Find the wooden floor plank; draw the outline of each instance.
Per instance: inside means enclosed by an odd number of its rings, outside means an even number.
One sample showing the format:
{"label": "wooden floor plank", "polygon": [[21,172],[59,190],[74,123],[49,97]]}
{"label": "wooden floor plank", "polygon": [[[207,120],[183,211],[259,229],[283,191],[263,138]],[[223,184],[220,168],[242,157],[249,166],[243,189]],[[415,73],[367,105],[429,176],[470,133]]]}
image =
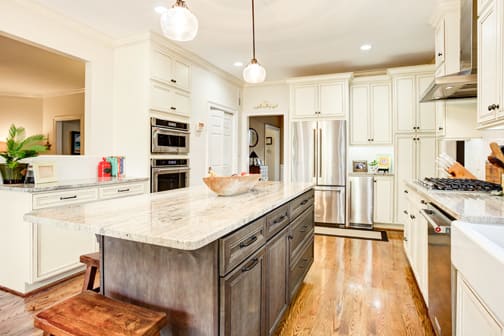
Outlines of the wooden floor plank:
{"label": "wooden floor plank", "polygon": [[[277,332],[277,336],[344,336],[366,336],[375,335],[384,336],[419,335],[434,336],[424,305],[403,251],[402,233],[388,231],[389,242],[374,241],[323,236],[315,236],[315,261],[296,299]],[[33,328],[33,315],[55,303],[79,293],[83,282],[83,277],[79,276],[52,288],[25,299],[0,291],[0,335],[19,336],[39,336],[43,334]]]}

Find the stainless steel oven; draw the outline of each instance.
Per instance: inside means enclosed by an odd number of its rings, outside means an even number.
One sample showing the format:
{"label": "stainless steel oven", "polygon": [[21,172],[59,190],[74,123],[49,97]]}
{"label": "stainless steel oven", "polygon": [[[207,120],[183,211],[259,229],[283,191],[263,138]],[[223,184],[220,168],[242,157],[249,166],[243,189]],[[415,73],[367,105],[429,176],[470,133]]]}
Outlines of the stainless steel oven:
{"label": "stainless steel oven", "polygon": [[151,136],[152,140],[151,145],[151,153],[156,154],[164,154],[168,153],[175,154],[185,154],[189,153],[189,148],[190,132],[188,123],[179,122],[155,118],[151,118]]}
{"label": "stainless steel oven", "polygon": [[190,174],[189,161],[188,159],[151,159],[151,192],[158,192],[182,188],[189,187],[189,178]]}
{"label": "stainless steel oven", "polygon": [[456,285],[456,278],[451,262],[451,223],[454,219],[432,204],[427,204],[427,208],[421,210],[421,214],[425,217],[428,228],[428,308],[429,316],[437,336],[448,336],[455,335],[454,312],[456,297],[455,293]]}

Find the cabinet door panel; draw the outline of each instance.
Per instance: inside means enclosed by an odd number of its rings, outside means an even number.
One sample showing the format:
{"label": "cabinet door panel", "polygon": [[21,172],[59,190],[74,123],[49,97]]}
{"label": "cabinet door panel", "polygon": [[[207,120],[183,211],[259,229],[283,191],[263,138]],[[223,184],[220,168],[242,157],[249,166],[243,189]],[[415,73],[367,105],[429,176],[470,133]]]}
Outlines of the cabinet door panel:
{"label": "cabinet door panel", "polygon": [[174,80],[176,81],[175,85],[180,88],[186,90],[190,90],[190,66],[187,64],[177,59],[174,63]]}
{"label": "cabinet door panel", "polygon": [[294,115],[301,117],[305,117],[309,116],[312,117],[316,115],[318,102],[317,93],[318,93],[318,89],[317,85],[308,85],[304,86],[296,86],[294,89]]}
{"label": "cabinet door panel", "polygon": [[410,132],[414,131],[415,123],[415,111],[417,104],[415,100],[415,76],[410,76],[408,77],[398,78],[394,80],[395,90],[395,129],[400,132]]}
{"label": "cabinet door panel", "polygon": [[371,131],[372,144],[392,144],[392,120],[391,97],[391,88],[390,84],[378,84],[370,86],[371,96],[371,120],[372,124]]}
{"label": "cabinet door panel", "polygon": [[446,21],[442,20],[437,27],[435,33],[435,60],[436,68],[437,68],[442,65],[445,61],[445,22]]}
{"label": "cabinet door panel", "polygon": [[366,85],[362,86],[356,86],[352,87],[351,92],[351,97],[352,101],[351,106],[351,144],[369,144],[370,135],[369,134],[369,87]]}
{"label": "cabinet door panel", "polygon": [[408,215],[404,214],[404,212],[408,207],[404,192],[406,188],[404,181],[413,180],[415,179],[415,164],[416,160],[415,149],[415,144],[413,138],[410,136],[400,136],[396,138],[395,168],[396,184],[396,221],[400,224],[405,224],[409,219]]}
{"label": "cabinet door panel", "polygon": [[172,57],[162,52],[153,50],[151,53],[151,78],[162,81],[168,83],[173,79],[172,70],[172,65],[173,61]]}
{"label": "cabinet door panel", "polygon": [[427,177],[435,177],[437,173],[436,170],[436,140],[435,136],[421,136],[417,142],[417,173],[415,178],[420,179]]}
{"label": "cabinet door panel", "polygon": [[375,176],[374,193],[374,221],[377,223],[393,223],[393,214],[394,188],[393,177],[383,177]]}
{"label": "cabinet door panel", "polygon": [[418,102],[420,98],[428,87],[432,82],[434,80],[434,76],[430,75],[418,75],[417,78],[417,98],[416,98],[418,106],[417,111],[417,119],[416,126],[419,127],[419,131],[424,132],[435,132],[436,120],[436,106],[435,102],[423,103]]}
{"label": "cabinet door panel", "polygon": [[221,278],[221,298],[220,302],[221,308],[221,335],[232,336],[237,335],[252,336],[265,335],[265,271],[264,248],[237,267],[237,269],[224,278]]}
{"label": "cabinet door panel", "polygon": [[173,111],[174,112],[185,115],[189,116],[191,114],[190,107],[190,96],[184,92],[178,91],[174,91],[173,95],[174,99],[174,104],[175,110],[172,109]]}
{"label": "cabinet door panel", "polygon": [[344,87],[345,86],[343,82],[337,82],[339,83],[321,84],[320,86],[319,111],[322,116],[346,116],[346,108],[344,92],[345,92]]}
{"label": "cabinet door panel", "polygon": [[495,110],[488,108],[494,104],[499,104],[498,70],[499,52],[499,45],[498,40],[499,36],[498,27],[498,21],[496,7],[496,1],[494,0],[485,12],[478,18],[478,110],[478,122],[483,122],[492,120],[495,116]]}
{"label": "cabinet door panel", "polygon": [[150,95],[151,93],[150,105],[151,109],[164,112],[173,112],[176,108],[174,99],[173,90],[166,86],[156,83],[152,83],[151,90]]}

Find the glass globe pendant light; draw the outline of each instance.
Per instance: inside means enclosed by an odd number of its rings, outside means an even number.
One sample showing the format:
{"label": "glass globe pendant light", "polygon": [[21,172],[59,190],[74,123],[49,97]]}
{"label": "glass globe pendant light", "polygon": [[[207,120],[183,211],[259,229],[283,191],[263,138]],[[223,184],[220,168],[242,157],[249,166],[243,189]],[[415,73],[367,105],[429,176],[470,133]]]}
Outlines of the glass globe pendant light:
{"label": "glass globe pendant light", "polygon": [[255,45],[255,15],[254,0],[252,0],[252,21],[253,43],[253,57],[250,63],[243,71],[243,76],[244,80],[248,83],[259,83],[264,82],[266,76],[266,72],[265,68],[261,66],[258,62],[256,58]]}
{"label": "glass globe pendant light", "polygon": [[169,39],[177,41],[189,41],[194,39],[198,31],[198,20],[194,14],[189,11],[185,1],[181,0],[176,0],[176,2],[173,6],[162,13],[160,20],[163,33]]}

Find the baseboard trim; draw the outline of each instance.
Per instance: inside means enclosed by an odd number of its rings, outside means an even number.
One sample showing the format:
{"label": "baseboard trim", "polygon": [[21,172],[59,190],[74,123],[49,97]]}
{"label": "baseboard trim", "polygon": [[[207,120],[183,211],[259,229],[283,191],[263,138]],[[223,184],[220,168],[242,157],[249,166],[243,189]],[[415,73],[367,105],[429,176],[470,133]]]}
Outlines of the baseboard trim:
{"label": "baseboard trim", "polygon": [[58,280],[58,281],[51,283],[26,293],[22,293],[0,285],[0,290],[14,295],[22,298],[26,298],[34,295],[46,290],[50,288],[58,285],[64,282],[79,276],[83,275],[86,271],[83,271],[76,273]]}

